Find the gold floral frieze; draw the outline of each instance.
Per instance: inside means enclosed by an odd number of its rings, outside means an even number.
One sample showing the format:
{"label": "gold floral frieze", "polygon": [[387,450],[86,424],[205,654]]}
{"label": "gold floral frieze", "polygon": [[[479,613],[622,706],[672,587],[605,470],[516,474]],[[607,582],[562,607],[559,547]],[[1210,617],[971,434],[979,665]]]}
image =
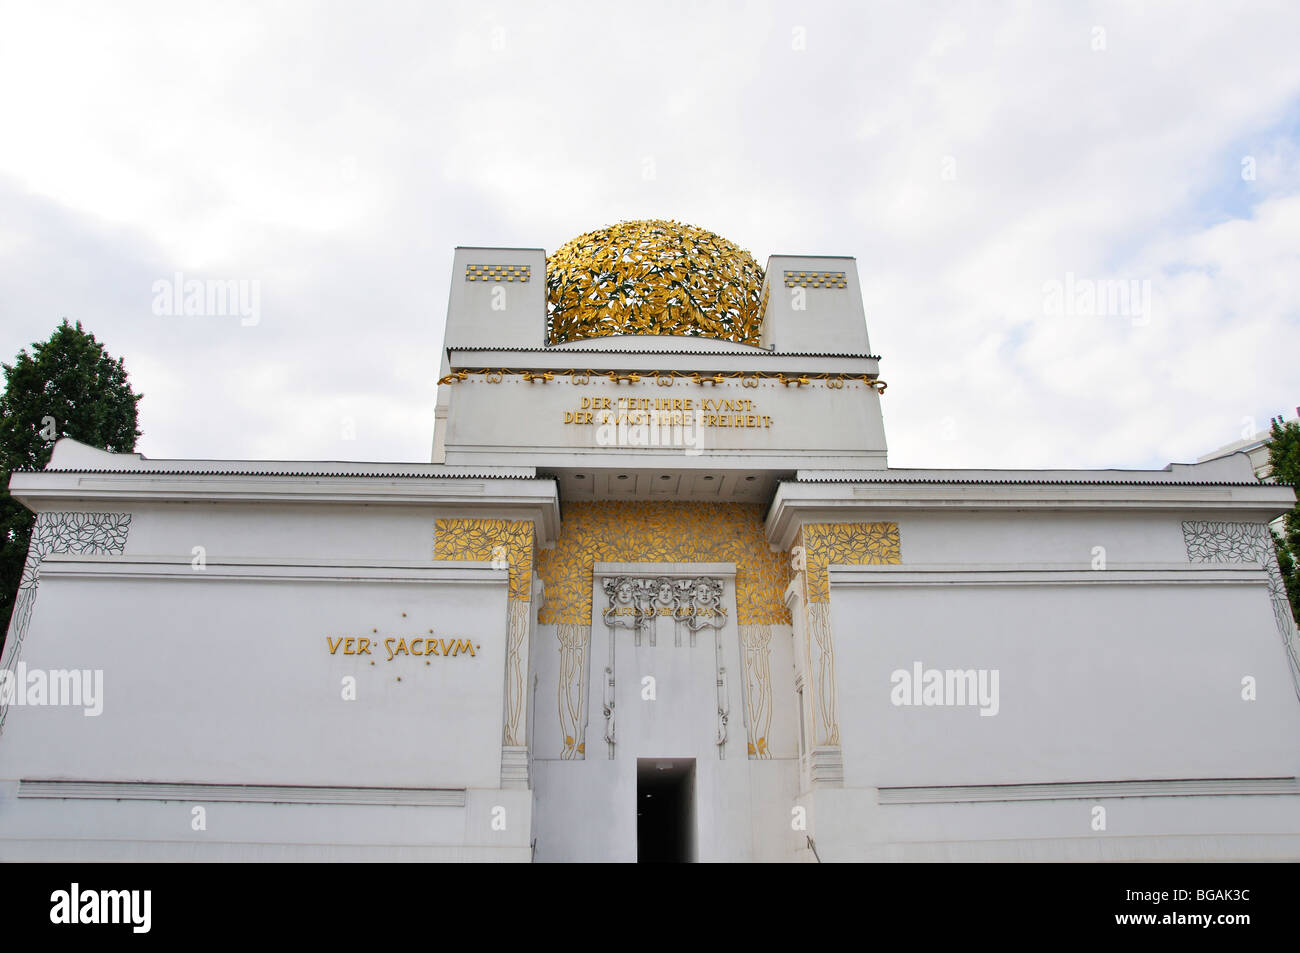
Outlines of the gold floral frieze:
{"label": "gold floral frieze", "polygon": [[538,620],[545,624],[590,625],[592,620],[593,565],[597,562],[658,563],[671,562],[734,562],[737,568],[736,585],[737,620],[741,624],[789,624],[790,618],[782,597],[791,577],[788,555],[769,550],[764,531],[764,506],[753,504],[726,503],[601,501],[567,504],[563,516],[563,530],[554,548],[538,552],[537,569],[547,595]]}
{"label": "gold floral frieze", "polygon": [[827,602],[829,598],[828,566],[832,564],[854,565],[897,564],[901,562],[901,548],[898,524],[893,522],[869,523],[813,523],[804,525],[802,531],[802,544],[805,550],[807,589],[809,602]]}
{"label": "gold floral frieze", "polygon": [[685,372],[660,369],[622,372],[572,368],[563,370],[531,368],[458,368],[437,381],[438,385],[453,385],[476,377],[487,383],[498,384],[507,379],[519,378],[528,383],[550,383],[554,381],[580,386],[591,384],[593,380],[607,380],[616,384],[636,384],[653,380],[657,386],[666,387],[675,386],[679,382],[711,387],[737,383],[746,388],[758,388],[762,381],[773,381],[786,387],[802,387],[818,384],[837,391],[849,384],[861,383],[883,395],[888,385],[874,375],[817,372],[791,373],[753,370],[730,372]]}
{"label": "gold floral frieze", "polygon": [[534,541],[534,527],[532,522],[495,519],[436,519],[435,524],[434,561],[456,560],[461,561],[493,562],[498,568],[509,569],[509,600],[526,601],[530,599]]}

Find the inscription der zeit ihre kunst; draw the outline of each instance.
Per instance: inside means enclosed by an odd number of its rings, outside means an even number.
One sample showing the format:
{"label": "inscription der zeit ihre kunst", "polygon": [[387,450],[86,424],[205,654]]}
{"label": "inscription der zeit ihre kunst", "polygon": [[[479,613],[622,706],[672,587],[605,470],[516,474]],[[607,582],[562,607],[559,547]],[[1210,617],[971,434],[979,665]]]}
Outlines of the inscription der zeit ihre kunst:
{"label": "inscription der zeit ihre kunst", "polygon": [[756,403],[753,399],[608,397],[595,396],[582,398],[578,409],[564,411],[564,423],[578,425],[650,426],[732,428],[770,428],[773,422],[771,417],[757,413]]}

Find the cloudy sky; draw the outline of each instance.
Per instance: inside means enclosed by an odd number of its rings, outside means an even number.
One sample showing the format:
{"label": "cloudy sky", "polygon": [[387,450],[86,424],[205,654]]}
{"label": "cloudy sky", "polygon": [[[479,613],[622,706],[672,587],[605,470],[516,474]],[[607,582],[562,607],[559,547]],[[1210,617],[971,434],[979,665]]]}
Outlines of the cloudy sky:
{"label": "cloudy sky", "polygon": [[[82,4],[0,2],[0,360],[47,336],[63,317],[81,321],[125,361],[142,401],[140,450],[149,456],[420,461],[430,457],[435,385],[454,245],[556,248],[571,236],[625,218],[675,218],[711,229],[754,252],[856,256],[873,350],[880,354],[892,466],[1151,467],[1193,459],[1300,405],[1300,55],[1300,6],[1293,3],[716,3],[552,3]],[[153,282],[175,276],[258,281],[260,319],[155,315]],[[1121,315],[1086,303],[1086,282],[1124,281],[1139,292]]]}

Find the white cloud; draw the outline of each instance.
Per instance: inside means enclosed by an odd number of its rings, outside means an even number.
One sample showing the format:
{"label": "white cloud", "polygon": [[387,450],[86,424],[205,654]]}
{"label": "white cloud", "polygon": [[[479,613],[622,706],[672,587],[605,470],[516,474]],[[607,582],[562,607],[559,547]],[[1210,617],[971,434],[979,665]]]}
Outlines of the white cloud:
{"label": "white cloud", "polygon": [[[0,245],[10,266],[0,273],[0,357],[46,335],[63,315],[81,319],[127,361],[144,399],[142,451],[157,456],[426,459],[451,250],[457,243],[555,247],[573,235],[626,217],[674,217],[713,229],[756,253],[839,253],[858,257],[873,348],[881,353],[892,464],[949,466],[1152,465],[1192,457],[1236,438],[1242,417],[1284,412],[1298,403],[1293,279],[1300,217],[1295,118],[1300,89],[1299,10],[1282,3],[1228,9],[1156,5],[991,6],[667,4],[648,10],[593,4],[478,7],[259,5],[5,5],[0,43]],[[148,312],[149,282],[176,271],[262,281],[265,318],[259,327],[157,318]],[[1156,303],[1150,324],[1043,314],[1042,286],[1065,277],[1150,280]],[[356,413],[358,438],[339,448],[338,419]],[[1242,156],[1256,156],[1257,179],[1241,180]],[[1106,50],[1090,48],[1096,25],[1106,29]]]}

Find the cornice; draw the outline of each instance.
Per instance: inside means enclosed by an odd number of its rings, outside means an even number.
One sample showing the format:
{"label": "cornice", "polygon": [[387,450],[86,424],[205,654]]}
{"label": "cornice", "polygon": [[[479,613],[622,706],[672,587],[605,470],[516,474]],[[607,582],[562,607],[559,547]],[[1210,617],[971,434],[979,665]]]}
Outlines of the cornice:
{"label": "cornice", "polygon": [[1173,512],[1182,515],[1210,512],[1221,518],[1269,521],[1295,506],[1295,494],[1291,488],[1274,484],[1244,483],[1089,479],[1085,471],[1077,481],[1050,480],[1034,481],[1028,475],[1023,482],[961,478],[942,480],[868,478],[840,481],[786,481],[778,485],[765,523],[768,542],[779,550],[787,551],[803,522],[844,522],[893,518],[913,512],[994,511],[1038,512],[1123,511]]}
{"label": "cornice", "polygon": [[435,508],[440,514],[490,513],[536,522],[539,544],[548,548],[558,536],[560,525],[557,482],[553,479],[503,476],[439,475],[411,473],[310,473],[226,471],[176,471],[154,470],[55,471],[15,472],[10,479],[10,495],[33,511],[110,506],[119,509],[140,503],[349,504],[423,506]]}

